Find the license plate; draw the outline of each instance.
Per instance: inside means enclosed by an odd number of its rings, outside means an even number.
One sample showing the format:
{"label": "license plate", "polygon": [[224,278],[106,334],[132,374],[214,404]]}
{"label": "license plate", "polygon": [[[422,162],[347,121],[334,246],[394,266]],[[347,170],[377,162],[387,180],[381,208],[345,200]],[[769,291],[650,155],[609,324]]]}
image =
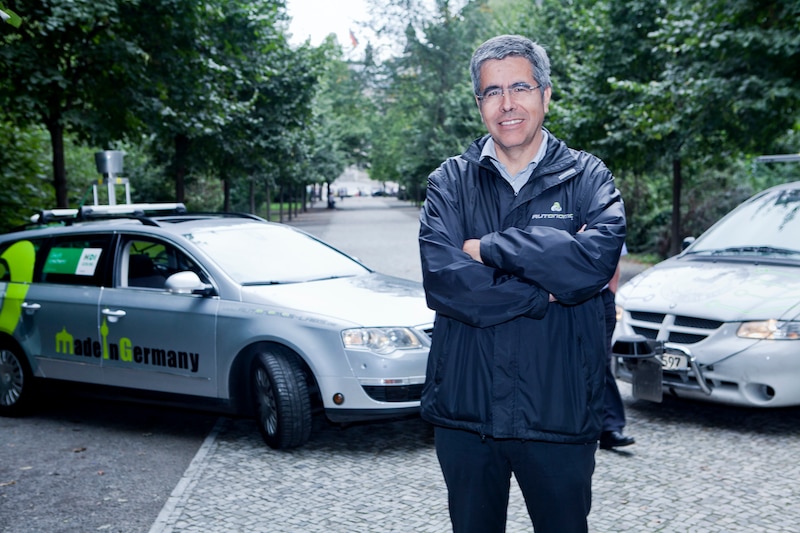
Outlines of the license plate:
{"label": "license plate", "polygon": [[663,370],[683,370],[688,369],[688,357],[684,355],[665,353],[661,355],[662,362],[662,366]]}

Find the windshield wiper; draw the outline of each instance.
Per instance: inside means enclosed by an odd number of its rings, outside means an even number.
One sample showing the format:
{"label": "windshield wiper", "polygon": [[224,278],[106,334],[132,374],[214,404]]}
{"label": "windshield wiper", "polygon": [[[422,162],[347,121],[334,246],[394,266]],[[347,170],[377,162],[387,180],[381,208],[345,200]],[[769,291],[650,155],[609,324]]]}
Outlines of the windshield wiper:
{"label": "windshield wiper", "polygon": [[337,274],[333,275],[328,275],[321,277],[315,278],[311,278],[306,281],[310,282],[318,281],[322,281],[352,277],[356,274]]}
{"label": "windshield wiper", "polygon": [[695,252],[696,253],[708,253],[712,255],[743,254],[768,255],[796,255],[800,254],[800,251],[796,250],[766,246],[739,246],[715,250],[706,250]]}

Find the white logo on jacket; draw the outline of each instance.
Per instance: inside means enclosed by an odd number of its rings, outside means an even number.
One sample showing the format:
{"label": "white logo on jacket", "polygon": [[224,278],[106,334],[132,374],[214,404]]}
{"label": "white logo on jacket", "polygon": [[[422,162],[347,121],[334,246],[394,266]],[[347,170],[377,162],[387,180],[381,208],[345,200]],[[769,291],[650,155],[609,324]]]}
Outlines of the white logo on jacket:
{"label": "white logo on jacket", "polygon": [[531,215],[531,220],[551,219],[567,219],[571,220],[574,218],[574,214],[570,213],[569,214],[549,213],[540,213],[536,214]]}

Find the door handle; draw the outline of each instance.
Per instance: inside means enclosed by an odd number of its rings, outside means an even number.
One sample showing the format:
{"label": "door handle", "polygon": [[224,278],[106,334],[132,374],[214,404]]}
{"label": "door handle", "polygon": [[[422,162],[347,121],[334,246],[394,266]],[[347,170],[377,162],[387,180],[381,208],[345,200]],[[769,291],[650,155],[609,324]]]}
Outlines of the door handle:
{"label": "door handle", "polygon": [[31,315],[33,314],[41,308],[41,305],[37,303],[33,303],[23,302],[21,305],[22,309],[27,313],[25,314]]}
{"label": "door handle", "polygon": [[106,308],[101,310],[102,314],[108,317],[109,322],[113,323],[117,322],[121,318],[127,315],[124,310],[113,310]]}

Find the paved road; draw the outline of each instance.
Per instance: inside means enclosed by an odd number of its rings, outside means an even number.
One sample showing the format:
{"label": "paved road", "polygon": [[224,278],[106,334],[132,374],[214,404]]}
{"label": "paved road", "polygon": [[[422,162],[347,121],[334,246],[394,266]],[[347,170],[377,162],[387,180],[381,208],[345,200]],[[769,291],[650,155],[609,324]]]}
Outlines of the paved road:
{"label": "paved road", "polygon": [[[45,531],[81,532],[106,531],[126,533],[213,532],[448,532],[445,489],[435,459],[430,428],[419,419],[339,428],[317,420],[311,443],[299,450],[278,452],[265,447],[252,421],[223,418],[212,421],[196,413],[167,410],[127,410],[100,405],[86,424],[75,409],[63,419],[57,407],[42,420],[9,422],[0,419],[0,531],[23,533]],[[628,432],[637,438],[637,445],[618,451],[598,451],[590,527],[592,532],[800,532],[800,408],[769,410],[743,409],[668,399],[662,404],[634,401],[626,384],[621,384],[629,421]],[[418,280],[417,209],[392,199],[346,198],[334,211],[316,210],[292,222],[334,244],[379,270]],[[509,533],[532,531],[519,490],[514,487],[509,508]],[[81,437],[107,432],[106,462],[98,462],[92,449],[80,450]],[[28,422],[38,427],[35,444],[6,436]],[[65,456],[84,467],[72,470],[68,479],[62,479],[60,468]],[[26,466],[17,470],[4,466],[9,463]],[[35,507],[37,497],[50,504]],[[127,483],[125,475],[137,478],[137,483]]]}
{"label": "paved road", "polygon": [[24,418],[0,418],[0,533],[85,533],[99,531],[130,533],[148,531],[216,421],[216,416],[188,411],[136,405],[52,391],[34,415]]}

